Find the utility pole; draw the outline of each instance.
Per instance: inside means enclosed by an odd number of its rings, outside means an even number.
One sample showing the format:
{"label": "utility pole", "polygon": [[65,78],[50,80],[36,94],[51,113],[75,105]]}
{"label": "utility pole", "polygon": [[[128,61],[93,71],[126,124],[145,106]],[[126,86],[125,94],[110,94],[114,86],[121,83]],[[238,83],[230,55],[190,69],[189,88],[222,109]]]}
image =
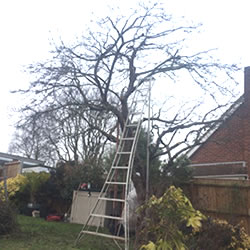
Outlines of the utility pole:
{"label": "utility pole", "polygon": [[148,116],[147,133],[147,151],[146,168],[146,201],[148,201],[149,197],[149,174],[150,156],[150,125],[151,107],[151,79],[149,82],[148,99]]}

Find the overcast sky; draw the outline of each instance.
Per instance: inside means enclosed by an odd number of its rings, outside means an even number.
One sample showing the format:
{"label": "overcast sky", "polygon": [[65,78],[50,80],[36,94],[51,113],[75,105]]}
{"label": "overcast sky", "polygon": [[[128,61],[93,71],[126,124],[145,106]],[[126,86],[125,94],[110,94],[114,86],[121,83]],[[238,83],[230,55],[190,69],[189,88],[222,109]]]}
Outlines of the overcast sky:
{"label": "overcast sky", "polygon": [[[107,12],[106,5],[114,5],[119,4],[120,8],[126,13],[126,9],[135,5],[136,0],[93,0],[89,1],[83,0],[4,0],[0,2],[0,110],[1,123],[0,121],[0,152],[7,152],[11,136],[14,131],[12,127],[14,113],[13,109],[17,107],[21,102],[16,102],[16,97],[8,92],[11,90],[23,87],[29,85],[29,78],[22,72],[23,66],[46,58],[50,49],[50,42],[52,38],[60,36],[68,41],[73,41],[76,35],[82,32],[86,23],[90,20],[93,12],[97,17]],[[194,46],[206,43],[208,48],[218,48],[221,59],[227,63],[237,63],[240,67],[250,66],[250,35],[249,31],[250,21],[250,1],[248,0],[184,0],[166,0],[166,5],[170,13],[176,16],[184,16],[189,20],[203,23],[201,38]],[[239,80],[243,85],[243,74]]]}

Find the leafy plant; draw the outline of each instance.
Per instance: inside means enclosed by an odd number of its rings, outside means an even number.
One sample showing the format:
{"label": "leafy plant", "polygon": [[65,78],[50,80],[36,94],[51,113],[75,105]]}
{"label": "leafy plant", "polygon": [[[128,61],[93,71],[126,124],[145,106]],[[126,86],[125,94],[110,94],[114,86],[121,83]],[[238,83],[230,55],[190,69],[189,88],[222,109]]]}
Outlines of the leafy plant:
{"label": "leafy plant", "polygon": [[138,236],[142,239],[148,240],[142,245],[140,249],[161,249],[170,250],[175,249],[180,250],[187,249],[185,242],[187,237],[186,232],[189,231],[190,233],[198,231],[201,227],[201,221],[206,217],[199,212],[200,211],[194,209],[189,199],[185,196],[180,188],[175,188],[174,186],[170,186],[168,190],[159,198],[152,196],[148,202],[143,206],[139,210],[141,214],[147,214],[146,218],[141,222],[142,228],[141,235]]}
{"label": "leafy plant", "polygon": [[[11,198],[15,196],[17,192],[21,192],[24,188],[24,187],[27,183],[27,178],[24,176],[19,174],[19,175],[15,176],[17,177],[9,178],[7,180],[7,190],[9,198]],[[5,199],[4,196],[4,183],[2,182],[0,182],[0,197],[3,201]]]}
{"label": "leafy plant", "polygon": [[29,172],[31,173],[26,173],[25,176],[27,179],[27,183],[30,194],[30,202],[36,202],[35,198],[36,194],[38,191],[41,185],[47,181],[50,177],[50,174],[45,172],[38,173],[34,172]]}
{"label": "leafy plant", "polygon": [[[32,172],[30,173],[26,173],[23,175],[20,174],[15,177],[7,179],[7,190],[9,199],[11,203],[15,205],[22,214],[27,208],[27,203],[31,202],[33,203],[37,202],[36,197],[39,196],[38,192],[41,185],[46,182],[49,178],[51,174],[45,172],[39,173]],[[0,185],[0,197],[3,201],[4,199],[4,193],[3,182],[1,182]]]}
{"label": "leafy plant", "polygon": [[172,161],[166,161],[164,160],[161,164],[158,171],[158,175],[155,175],[155,176],[153,183],[150,176],[150,182],[152,183],[151,188],[151,194],[153,194],[159,197],[163,195],[165,190],[166,190],[171,186],[179,187],[183,188],[183,184],[185,184],[189,182],[192,178],[192,170],[188,166],[190,163],[189,159],[183,155]]}
{"label": "leafy plant", "polygon": [[206,250],[214,249],[223,250],[232,250],[236,249],[238,250],[243,249],[245,250],[250,249],[250,237],[246,233],[243,227],[239,224],[235,226],[232,225],[227,222],[228,221],[216,219],[207,218],[209,219],[204,220],[202,224],[202,228],[198,231],[193,234],[191,238],[190,236],[187,243],[190,250],[201,250],[199,249]]}
{"label": "leafy plant", "polygon": [[9,202],[0,200],[0,235],[3,235],[11,233],[17,230],[18,229],[17,218],[16,210],[14,208]]}
{"label": "leafy plant", "polygon": [[45,216],[50,213],[57,213],[61,214],[66,213],[72,203],[73,191],[78,189],[79,185],[83,183],[91,183],[91,191],[99,191],[103,184],[103,168],[91,163],[92,162],[86,162],[77,164],[69,162],[65,163],[60,161],[55,169],[50,172],[50,177],[46,181],[42,183],[35,195],[35,199],[38,203],[42,204],[42,216]]}
{"label": "leafy plant", "polygon": [[175,161],[171,162],[172,161],[168,162],[165,166],[163,163],[163,167],[167,180],[175,186],[179,186],[181,184],[185,182],[188,182],[192,177],[192,169],[187,166],[190,164],[190,160],[184,155],[178,157]]}

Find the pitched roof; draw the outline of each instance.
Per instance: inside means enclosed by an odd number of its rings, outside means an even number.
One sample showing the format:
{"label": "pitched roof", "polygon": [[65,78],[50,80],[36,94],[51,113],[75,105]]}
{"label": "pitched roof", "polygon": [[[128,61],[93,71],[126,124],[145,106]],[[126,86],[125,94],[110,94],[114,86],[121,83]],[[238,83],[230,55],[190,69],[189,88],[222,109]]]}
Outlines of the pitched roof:
{"label": "pitched roof", "polygon": [[201,139],[199,144],[194,146],[192,149],[187,152],[187,156],[190,158],[203,144],[205,142],[211,137],[218,128],[224,124],[226,120],[232,116],[236,111],[242,105],[244,101],[244,95],[243,95],[235,101],[226,112],[224,112],[218,120],[219,122],[217,123],[213,126],[205,133]]}
{"label": "pitched roof", "polygon": [[47,166],[45,166],[45,161],[37,160],[34,159],[11,154],[5,153],[0,152],[0,165],[4,165],[5,163],[9,163],[15,161],[20,161],[22,163],[22,167],[24,168],[41,167],[50,168]]}

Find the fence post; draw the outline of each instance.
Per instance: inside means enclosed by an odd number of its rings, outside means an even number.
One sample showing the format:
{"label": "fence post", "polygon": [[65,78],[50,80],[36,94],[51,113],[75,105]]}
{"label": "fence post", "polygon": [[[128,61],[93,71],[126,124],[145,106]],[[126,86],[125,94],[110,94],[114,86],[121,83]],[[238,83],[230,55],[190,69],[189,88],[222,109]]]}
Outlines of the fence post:
{"label": "fence post", "polygon": [[3,166],[3,170],[4,182],[4,189],[5,201],[8,201],[8,197],[7,184],[7,179],[6,166]]}

